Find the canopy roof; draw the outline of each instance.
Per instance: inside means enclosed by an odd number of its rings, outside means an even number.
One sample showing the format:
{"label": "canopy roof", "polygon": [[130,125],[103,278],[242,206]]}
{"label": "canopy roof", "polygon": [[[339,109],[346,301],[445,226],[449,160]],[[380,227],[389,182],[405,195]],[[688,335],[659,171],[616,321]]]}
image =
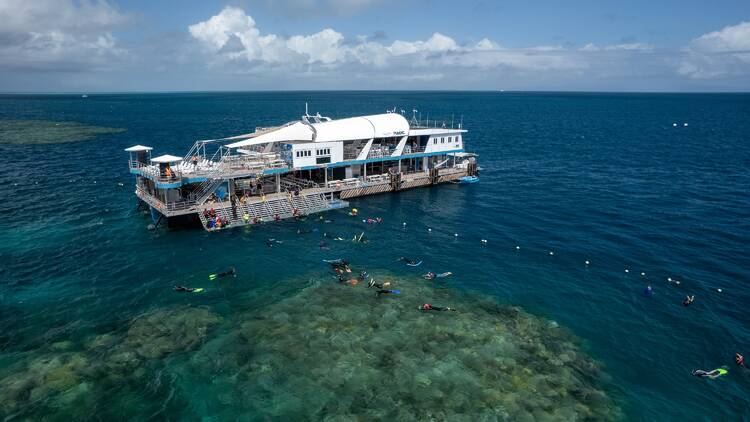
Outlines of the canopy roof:
{"label": "canopy roof", "polygon": [[167,155],[162,155],[158,157],[154,158],[151,159],[151,162],[156,163],[169,163],[181,161],[184,160],[182,159],[184,158],[171,155],[165,154]]}
{"label": "canopy roof", "polygon": [[125,149],[124,151],[129,152],[136,152],[149,151],[153,149],[154,148],[146,146],[140,145],[136,145]]}
{"label": "canopy roof", "polygon": [[312,141],[317,142],[324,142],[378,138],[396,136],[406,136],[409,130],[409,123],[402,115],[394,113],[383,114],[348,118],[317,123],[307,124],[300,121],[288,124],[273,130],[254,135],[242,135],[248,139],[226,145],[230,148],[244,147],[272,142]]}

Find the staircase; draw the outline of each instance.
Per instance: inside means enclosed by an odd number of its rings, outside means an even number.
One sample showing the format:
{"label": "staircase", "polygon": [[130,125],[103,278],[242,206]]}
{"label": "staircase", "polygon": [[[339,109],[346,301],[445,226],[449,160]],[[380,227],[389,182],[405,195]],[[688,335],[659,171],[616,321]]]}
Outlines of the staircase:
{"label": "staircase", "polygon": [[[241,226],[254,224],[254,222],[270,222],[276,220],[276,215],[280,220],[294,217],[295,210],[302,215],[346,207],[348,203],[344,201],[326,198],[324,194],[314,193],[306,195],[294,196],[283,195],[264,201],[257,201],[236,204],[237,212],[235,218],[231,205],[225,203],[213,205],[217,217],[230,222],[229,226],[224,228]],[[202,208],[198,214],[204,229],[212,231],[216,229],[208,229],[208,220],[204,217]],[[248,220],[243,219],[245,214],[249,216]],[[204,208],[209,209],[212,207],[208,204]]]}

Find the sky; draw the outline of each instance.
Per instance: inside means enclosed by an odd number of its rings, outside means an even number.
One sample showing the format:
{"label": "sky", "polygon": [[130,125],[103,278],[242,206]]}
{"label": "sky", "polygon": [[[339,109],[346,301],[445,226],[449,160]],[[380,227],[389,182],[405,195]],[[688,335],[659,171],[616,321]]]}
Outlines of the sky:
{"label": "sky", "polygon": [[666,91],[671,92],[750,91],[750,0],[509,1],[501,0],[239,0],[231,2],[204,0],[162,1],[124,0],[0,0],[0,92],[78,92],[303,90],[459,90],[554,91]]}

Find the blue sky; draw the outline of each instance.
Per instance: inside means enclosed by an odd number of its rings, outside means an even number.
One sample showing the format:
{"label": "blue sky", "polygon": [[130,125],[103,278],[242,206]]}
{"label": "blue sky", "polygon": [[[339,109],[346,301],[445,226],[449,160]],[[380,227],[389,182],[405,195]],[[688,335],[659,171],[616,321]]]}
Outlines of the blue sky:
{"label": "blue sky", "polygon": [[551,1],[323,0],[242,0],[227,2],[188,0],[179,2],[128,0],[0,0],[0,92],[157,91],[325,89],[465,89],[626,91],[750,91],[750,1]]}

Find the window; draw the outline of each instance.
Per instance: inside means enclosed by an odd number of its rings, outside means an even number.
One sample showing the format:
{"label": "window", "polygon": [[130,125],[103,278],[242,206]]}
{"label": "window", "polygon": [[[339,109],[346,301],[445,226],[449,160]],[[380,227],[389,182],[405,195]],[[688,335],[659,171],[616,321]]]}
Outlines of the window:
{"label": "window", "polygon": [[452,142],[452,137],[448,137],[448,141],[449,143]]}
{"label": "window", "polygon": [[324,149],[320,149],[316,150],[316,155],[319,156],[330,156],[330,148],[322,148]]}
{"label": "window", "polygon": [[303,157],[307,157],[311,156],[311,151],[309,150],[302,150],[300,151],[296,151],[296,157],[298,158]]}
{"label": "window", "polygon": [[438,142],[437,138],[434,138],[433,140],[433,144],[437,144],[437,140]]}
{"label": "window", "polygon": [[441,137],[441,144],[444,144],[445,142],[445,138],[443,137]]}
{"label": "window", "polygon": [[460,142],[459,141],[459,136],[456,136],[455,139],[456,143]]}

